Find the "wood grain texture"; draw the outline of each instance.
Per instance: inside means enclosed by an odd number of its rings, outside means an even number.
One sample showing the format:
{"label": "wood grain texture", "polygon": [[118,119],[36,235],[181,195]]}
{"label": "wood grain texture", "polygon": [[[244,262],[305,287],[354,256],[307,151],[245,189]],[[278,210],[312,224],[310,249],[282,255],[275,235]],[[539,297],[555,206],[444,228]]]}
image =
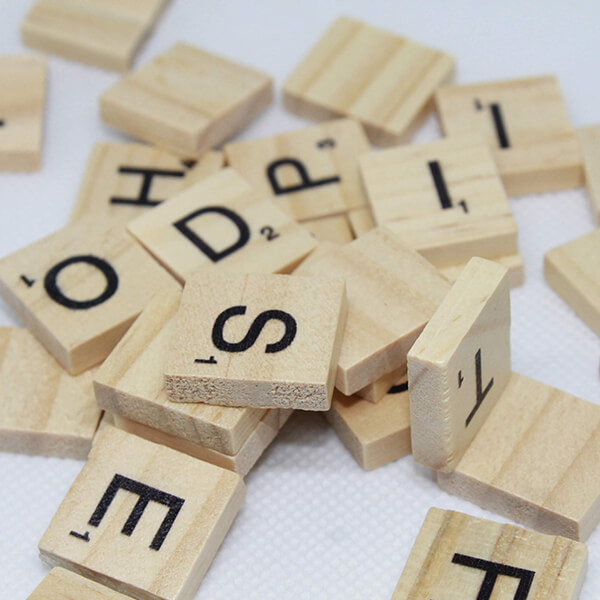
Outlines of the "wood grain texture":
{"label": "wood grain texture", "polygon": [[[508,194],[514,196],[578,187],[582,184],[582,156],[577,137],[569,121],[568,114],[556,78],[552,76],[466,85],[442,86],[437,90],[435,98],[443,131],[447,136],[470,135],[482,135],[493,149],[494,156]],[[498,128],[496,123],[500,118],[503,126]]]}
{"label": "wood grain texture", "polygon": [[92,386],[93,372],[88,371],[77,376],[70,376],[34,337],[31,333],[24,329],[1,327],[0,332],[0,450],[12,452],[85,459],[89,451],[101,414],[96,404]]}
{"label": "wood grain texture", "polygon": [[452,473],[438,475],[441,488],[504,516],[540,531],[585,541],[600,520],[600,410],[598,406],[541,383],[514,373],[496,405]]}
{"label": "wood grain texture", "polygon": [[326,217],[311,221],[306,221],[302,223],[303,227],[309,231],[314,236],[317,241],[327,241],[342,245],[350,242],[355,238],[347,215],[336,215],[338,216]]}
{"label": "wood grain texture", "polygon": [[152,29],[169,0],[37,0],[23,20],[21,31],[24,44],[30,47],[108,70],[125,71],[129,69],[137,52]]}
{"label": "wood grain texture", "polygon": [[195,274],[187,281],[176,320],[175,331],[165,370],[167,392],[171,400],[183,402],[199,402],[227,406],[251,406],[263,408],[290,408],[308,410],[329,410],[347,310],[344,281],[339,278],[303,277],[280,275],[202,273]]}
{"label": "wood grain texture", "polygon": [[314,275],[345,278],[348,298],[348,315],[336,377],[335,387],[345,395],[351,395],[406,363],[407,353],[450,288],[449,284],[434,267],[413,250],[404,245],[390,233],[376,228],[342,248],[323,243],[296,272],[303,275]]}
{"label": "wood grain texture", "polygon": [[194,183],[219,170],[223,165],[223,154],[215,151],[208,152],[195,161],[183,161],[174,155],[156,147],[144,144],[101,142],[94,145],[89,157],[71,218],[72,222],[89,213],[104,213],[116,218],[121,218],[123,224],[152,208],[157,204],[174,196]]}
{"label": "wood grain texture", "polygon": [[284,85],[283,92],[284,104],[288,110],[305,117],[320,119],[336,116],[350,116],[362,122],[372,142],[378,145],[396,145],[407,141],[427,113],[434,90],[452,75],[454,61],[449,55],[347,17],[339,17],[329,28],[292,73]]}
{"label": "wood grain texture", "polygon": [[585,545],[561,537],[546,535],[509,525],[472,517],[461,513],[432,508],[427,515],[391,600],[426,600],[442,598],[446,600],[562,600],[576,600],[583,584],[587,568],[587,549]]}
{"label": "wood grain texture", "polygon": [[209,270],[263,273],[290,273],[317,245],[311,234],[280,209],[276,204],[253,189],[235,170],[228,167],[195,184],[158,207],[128,223],[128,229],[160,263],[182,282],[198,270]]}
{"label": "wood grain texture", "polygon": [[547,282],[596,333],[600,336],[600,229],[592,233],[576,239],[549,251],[545,256],[544,271]]}
{"label": "wood grain texture", "polygon": [[499,264],[473,257],[426,326],[408,354],[413,457],[416,461],[433,469],[449,472],[454,468],[486,420],[509,380],[511,372],[510,335],[510,300],[507,270]]}
{"label": "wood grain texture", "polygon": [[388,389],[388,393],[376,404],[356,396],[345,396],[335,391],[331,408],[325,415],[340,439],[360,466],[366,470],[376,469],[411,453],[409,399],[406,377],[394,386]]}
{"label": "wood grain texture", "polygon": [[[121,431],[110,426],[100,434],[83,469],[67,493],[40,542],[39,549],[43,560],[54,566],[66,566],[80,574],[140,600],[191,600],[243,502],[245,491],[243,481],[237,474]],[[113,495],[104,495],[114,489]]]}
{"label": "wood grain texture", "polygon": [[144,66],[128,74],[102,94],[100,101],[101,116],[105,123],[146,142],[152,143],[187,158],[200,156],[208,150],[224,142],[249,123],[272,102],[272,81],[270,77],[254,69],[186,44],[177,44]]}
{"label": "wood grain texture", "polygon": [[34,171],[40,169],[42,144],[47,71],[46,59],[36,56],[0,56],[0,124],[0,171]]}
{"label": "wood grain texture", "polygon": [[239,453],[249,437],[269,411],[268,409],[213,406],[201,403],[178,403],[170,402],[167,395],[164,380],[165,365],[175,329],[175,316],[179,308],[181,292],[177,291],[160,292],[152,299],[139,317],[96,373],[94,384],[98,404],[107,411],[191,444],[231,456]]}
{"label": "wood grain texture", "polygon": [[283,133],[273,137],[232,143],[225,146],[224,150],[228,164],[234,168],[259,191],[272,197],[282,209],[299,221],[303,221],[340,214],[366,206],[366,199],[358,168],[358,156],[370,150],[369,142],[360,123],[351,119],[339,119],[296,131]]}
{"label": "wood grain texture", "polygon": [[158,289],[178,288],[176,281],[153,260],[120,225],[109,218],[91,215],[0,260],[0,294],[8,302],[36,336],[61,364],[72,374],[77,374],[99,363],[107,356],[141,311],[151,295]]}
{"label": "wood grain texture", "polygon": [[[500,257],[496,257],[492,260],[502,265],[508,269],[509,284],[511,288],[515,288],[524,284],[525,278],[525,270],[523,257],[519,254]],[[440,268],[438,269],[446,279],[452,283],[456,281],[468,263],[468,261],[462,264],[458,264]]]}
{"label": "wood grain texture", "polygon": [[584,168],[584,177],[587,190],[597,225],[600,225],[600,125],[578,128],[577,133],[582,152]]}

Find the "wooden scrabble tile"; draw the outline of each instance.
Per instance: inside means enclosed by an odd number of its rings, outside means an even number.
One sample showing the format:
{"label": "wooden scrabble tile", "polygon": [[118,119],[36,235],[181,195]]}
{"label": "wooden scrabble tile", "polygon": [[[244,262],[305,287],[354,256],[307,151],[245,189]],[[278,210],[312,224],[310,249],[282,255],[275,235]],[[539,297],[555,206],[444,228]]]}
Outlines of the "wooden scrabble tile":
{"label": "wooden scrabble tile", "polygon": [[582,181],[582,158],[577,137],[571,126],[557,80],[552,76],[468,85],[442,86],[436,93],[436,103],[443,130],[447,136],[481,134],[493,149],[494,156],[509,196],[537,193],[580,186]]}
{"label": "wooden scrabble tile", "polygon": [[407,377],[403,381],[389,388],[388,393],[376,404],[355,396],[345,396],[335,390],[331,408],[325,415],[343,443],[354,458],[363,469],[372,470],[411,453],[409,404]]}
{"label": "wooden scrabble tile", "polygon": [[586,539],[598,523],[600,498],[600,407],[559,390],[514,373],[496,405],[452,473],[437,475],[442,488],[463,498],[540,531],[582,540]]}
{"label": "wooden scrabble tile", "polygon": [[510,298],[507,270],[500,264],[474,257],[461,274],[409,352],[408,357],[413,455],[416,461],[436,470],[450,471],[454,468],[490,413],[510,378]]}
{"label": "wooden scrabble tile", "polygon": [[320,119],[336,116],[351,116],[362,122],[372,142],[379,145],[396,145],[406,141],[428,112],[434,90],[452,75],[454,61],[449,55],[347,17],[341,17],[334,22],[286,81],[283,91],[284,104],[288,110],[306,117]]}
{"label": "wooden scrabble tile", "polygon": [[502,524],[451,511],[432,508],[427,514],[391,600],[428,600],[433,599],[458,600],[533,600],[546,598],[554,600],[574,600],[578,597],[585,578],[587,566],[587,550],[586,545],[560,537],[541,534],[507,524]]}
{"label": "wooden scrabble tile", "polygon": [[0,124],[0,171],[34,171],[40,168],[46,82],[46,59],[36,56],[0,56]]}
{"label": "wooden scrabble tile", "polygon": [[33,48],[106,69],[121,71],[129,69],[137,52],[145,39],[149,34],[168,0],[128,0],[124,2],[108,2],[104,0],[37,0],[24,19],[21,29],[24,44]]}
{"label": "wooden scrabble tile", "polygon": [[90,155],[72,214],[71,220],[76,220],[89,213],[105,213],[116,218],[121,218],[124,224],[165,200],[169,199],[194,183],[219,170],[223,164],[223,153],[211,151],[203,155],[197,160],[183,161],[172,154],[156,147],[144,144],[103,142],[95,144]]}
{"label": "wooden scrabble tile", "polygon": [[64,566],[140,600],[191,600],[243,502],[245,490],[243,480],[236,474],[109,426],[102,434],[92,448],[87,462],[62,502],[38,546],[42,557],[49,564]]}
{"label": "wooden scrabble tile", "polygon": [[199,269],[214,269],[238,272],[290,272],[318,245],[310,233],[280,209],[277,205],[254,190],[239,174],[230,168],[222,170],[199,182],[158,207],[145,213],[128,224],[128,229],[160,263],[182,282]]}
{"label": "wooden scrabble tile", "polygon": [[600,229],[592,233],[567,243],[551,250],[546,254],[544,269],[546,279],[551,286],[569,305],[596,333],[600,336]]}
{"label": "wooden scrabble tile", "polygon": [[600,224],[600,125],[582,128],[577,131],[578,138],[581,146],[584,166],[584,175],[587,191],[591,201],[597,224]]}
{"label": "wooden scrabble tile", "polygon": [[353,232],[347,215],[336,215],[338,216],[326,217],[312,221],[306,221],[302,223],[303,227],[307,230],[319,241],[327,241],[339,244],[343,244],[351,242],[354,238]]}
{"label": "wooden scrabble tile", "polygon": [[29,454],[38,454],[83,459],[88,455],[101,413],[95,402],[92,382],[94,373],[89,371],[77,376],[70,376],[44,348],[31,333],[24,329],[0,327],[0,450]]}
{"label": "wooden scrabble tile", "polygon": [[239,453],[249,437],[270,410],[261,408],[217,407],[201,403],[175,403],[169,401],[164,382],[164,371],[175,328],[175,316],[180,305],[181,291],[158,292],[97,372],[94,381],[96,396],[99,406],[119,417],[125,418],[189,443],[191,447],[200,447],[231,456]]}
{"label": "wooden scrabble tile", "polygon": [[[491,260],[500,264],[508,269],[509,284],[512,289],[523,285],[525,278],[524,262],[521,254],[515,254],[506,256],[496,257]],[[447,280],[453,283],[457,280],[460,274],[467,265],[469,261],[465,262],[438,268],[438,269]]]}
{"label": "wooden scrabble tile", "polygon": [[139,139],[152,143],[187,158],[199,156],[228,139],[255,118],[272,100],[272,81],[269,76],[254,69],[186,44],[177,44],[141,68],[128,74],[101,95],[100,102],[101,117],[108,124]]}
{"label": "wooden scrabble tile", "polygon": [[335,387],[346,395],[351,395],[406,363],[408,351],[450,288],[449,284],[434,267],[414,251],[403,244],[390,233],[377,228],[343,247],[325,246],[318,248],[296,272],[305,275],[315,275],[345,278],[348,297],[348,315],[336,377]]}
{"label": "wooden scrabble tile", "polygon": [[302,221],[339,214],[365,206],[366,200],[358,168],[358,155],[370,151],[370,145],[361,125],[352,119],[339,119],[308,128],[263,139],[232,143],[225,146],[225,153],[228,164],[234,168],[258,190],[275,198],[277,204],[296,219]]}
{"label": "wooden scrabble tile", "polygon": [[339,278],[307,277],[255,274],[241,275],[202,271],[190,278],[185,286],[165,371],[165,381],[170,400],[200,402],[228,406],[251,406],[271,408],[294,408],[306,410],[329,410],[346,316],[346,298],[344,282]]}
{"label": "wooden scrabble tile", "polygon": [[366,206],[362,208],[353,210],[348,213],[348,219],[355,238],[360,236],[375,228],[375,224],[370,207]]}
{"label": "wooden scrabble tile", "polygon": [[390,388],[398,382],[407,380],[407,366],[406,363],[388,373],[381,378],[375,381],[358,391],[355,396],[373,403],[376,403],[386,396]]}
{"label": "wooden scrabble tile", "polygon": [[154,291],[178,287],[174,279],[155,262],[119,224],[106,217],[91,215],[0,260],[0,293],[44,345],[71,374],[77,374],[100,362],[107,356],[141,311]]}

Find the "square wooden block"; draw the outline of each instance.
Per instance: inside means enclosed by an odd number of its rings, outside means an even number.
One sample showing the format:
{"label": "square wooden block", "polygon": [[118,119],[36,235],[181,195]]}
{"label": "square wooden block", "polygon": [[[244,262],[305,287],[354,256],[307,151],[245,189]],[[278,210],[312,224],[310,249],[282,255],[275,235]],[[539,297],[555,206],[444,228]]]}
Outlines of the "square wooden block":
{"label": "square wooden block", "polygon": [[108,2],[104,0],[37,0],[26,16],[21,26],[22,38],[25,45],[42,51],[56,54],[66,58],[106,69],[121,71],[129,69],[137,52],[153,27],[168,0],[129,0],[125,2]]}
{"label": "square wooden block", "polygon": [[[523,285],[525,279],[524,264],[523,258],[520,254],[508,255],[510,256],[496,257],[492,260],[502,265],[508,269],[509,284],[512,289]],[[458,278],[469,262],[463,264],[456,264],[438,268],[441,274],[453,284]]]}
{"label": "square wooden block", "polygon": [[128,229],[160,263],[182,282],[198,269],[241,272],[289,273],[318,245],[310,233],[277,207],[275,203],[259,194],[234,169],[224,169],[187,189],[173,198],[129,223]]}
{"label": "square wooden block", "polygon": [[0,293],[44,345],[71,374],[77,374],[100,362],[107,356],[141,311],[152,294],[159,289],[178,288],[176,281],[153,260],[120,225],[109,218],[91,215],[0,260]]}
{"label": "square wooden block", "polygon": [[428,512],[391,600],[428,600],[432,599],[457,600],[530,600],[538,599],[571,600],[578,598],[587,571],[587,549],[585,545],[561,537],[546,535],[509,525],[472,517],[461,513],[433,508]]}
{"label": "square wooden block", "polygon": [[201,272],[187,280],[177,317],[175,333],[167,361],[165,380],[170,399],[183,402],[202,402],[227,406],[251,406],[271,408],[291,408],[307,410],[328,410],[330,406],[337,364],[346,317],[346,298],[344,282],[339,278],[306,277],[254,274],[242,275]]}
{"label": "square wooden block", "polygon": [[408,354],[408,365],[413,455],[416,461],[436,470],[452,471],[490,413],[507,385],[511,372],[510,333],[510,292],[506,268],[496,263],[473,257],[426,326]]}
{"label": "square wooden block", "polygon": [[341,17],[334,22],[286,81],[283,90],[284,105],[291,111],[305,117],[320,119],[341,116],[351,116],[362,122],[372,142],[378,145],[396,145],[407,141],[428,112],[435,89],[452,75],[454,61],[449,55],[353,19]]}
{"label": "square wooden block", "polygon": [[123,224],[174,196],[194,183],[219,170],[223,164],[223,153],[212,151],[207,153],[196,160],[182,160],[170,153],[146,144],[101,142],[95,144],[90,155],[71,217],[73,221],[93,212],[98,214],[103,213],[113,217],[122,219]]}
{"label": "square wooden block", "polygon": [[249,123],[272,102],[272,81],[269,76],[254,69],[186,44],[177,44],[144,66],[128,74],[101,95],[100,102],[101,117],[107,124],[144,141],[152,143],[187,158],[196,157],[227,140]]}
{"label": "square wooden block", "polygon": [[600,229],[592,233],[550,250],[546,255],[544,269],[547,282],[596,333],[600,336]]}
{"label": "square wooden block", "polygon": [[408,351],[415,341],[451,286],[433,266],[413,250],[404,245],[390,233],[379,228],[365,234],[351,243],[341,247],[333,245],[321,247],[296,271],[301,274],[345,278],[348,297],[348,315],[337,372],[335,386],[345,395],[351,395],[406,363]]}
{"label": "square wooden block", "polygon": [[585,541],[600,520],[600,460],[600,407],[542,383],[514,373],[497,403],[452,473],[438,473],[438,482],[443,489],[481,506],[539,531]]}
{"label": "square wooden block", "polygon": [[366,206],[366,199],[360,177],[358,166],[358,156],[370,150],[369,142],[360,123],[351,119],[339,119],[308,128],[263,139],[231,143],[224,147],[228,164],[232,166],[258,190],[274,198],[279,206],[299,221],[309,220],[343,213]]}
{"label": "square wooden block", "polygon": [[361,467],[366,470],[376,469],[411,453],[409,400],[407,376],[389,388],[386,395],[376,404],[356,396],[345,396],[335,390],[331,408],[325,415],[327,419],[347,449]]}
{"label": "square wooden block", "polygon": [[577,137],[570,124],[566,108],[556,78],[551,76],[468,85],[442,86],[436,93],[436,103],[443,130],[447,136],[481,134],[493,149],[495,159],[509,196],[537,193],[580,186],[582,182],[582,158]]}
{"label": "square wooden block", "polygon": [[175,333],[175,317],[180,305],[181,291],[175,290],[156,294],[98,371],[94,379],[95,394],[99,405],[116,416],[125,418],[198,446],[228,455],[237,454],[260,422],[268,413],[269,409],[213,406],[201,403],[175,403],[169,401],[165,387],[164,376],[168,353]]}
{"label": "square wooden block", "polygon": [[70,376],[35,338],[31,333],[24,329],[0,327],[0,450],[4,451],[85,459],[89,451],[102,412],[96,404],[93,389],[93,373],[89,371],[77,376]]}
{"label": "square wooden block", "polygon": [[40,168],[46,86],[46,59],[36,56],[0,56],[0,124],[0,171],[34,171]]}
{"label": "square wooden block", "polygon": [[245,492],[243,481],[237,474],[111,427],[100,434],[83,469],[67,493],[40,542],[39,549],[43,560],[53,565],[65,566],[83,575],[140,600],[191,600],[242,504]]}
{"label": "square wooden block", "polygon": [[582,151],[584,167],[584,177],[587,190],[597,224],[600,225],[600,125],[580,128],[577,132]]}

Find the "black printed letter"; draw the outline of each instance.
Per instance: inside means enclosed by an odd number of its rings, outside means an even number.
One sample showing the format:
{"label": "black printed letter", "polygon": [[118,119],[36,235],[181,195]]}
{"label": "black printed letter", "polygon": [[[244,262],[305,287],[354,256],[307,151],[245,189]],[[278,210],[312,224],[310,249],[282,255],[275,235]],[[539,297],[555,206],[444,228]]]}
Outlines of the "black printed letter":
{"label": "black printed letter", "polygon": [[[316,180],[311,180],[303,163],[296,159],[290,158],[284,158],[272,162],[267,168],[267,176],[275,195],[281,195],[294,192],[334,183],[338,183],[341,179],[337,176]],[[300,183],[293,185],[285,186],[281,186],[277,178],[277,171],[281,166],[289,165],[295,169],[300,179]]]}
{"label": "black printed letter", "polygon": [[475,357],[476,379],[476,404],[466,420],[466,426],[468,426],[478,410],[480,406],[493,386],[494,382],[493,378],[489,381],[484,391],[482,388],[482,380],[481,357],[481,348],[476,353]]}
{"label": "black printed letter", "polygon": [[150,190],[154,176],[181,178],[185,176],[185,171],[164,170],[143,168],[127,167],[119,167],[119,174],[142,175],[142,183],[138,197],[134,198],[113,197],[109,200],[111,204],[125,204],[141,206],[155,206],[161,203],[163,200],[153,200],[149,199]]}

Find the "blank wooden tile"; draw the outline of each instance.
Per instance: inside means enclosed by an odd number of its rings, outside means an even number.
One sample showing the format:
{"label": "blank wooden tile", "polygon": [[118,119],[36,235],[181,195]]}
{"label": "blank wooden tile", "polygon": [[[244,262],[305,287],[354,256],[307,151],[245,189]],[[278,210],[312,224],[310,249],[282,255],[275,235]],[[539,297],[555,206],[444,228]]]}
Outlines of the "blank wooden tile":
{"label": "blank wooden tile", "polygon": [[376,404],[356,396],[345,396],[335,391],[331,409],[325,415],[345,446],[361,467],[366,470],[372,470],[411,453],[409,401],[407,378],[388,389],[388,393]]}
{"label": "blank wooden tile", "polygon": [[110,352],[143,308],[151,294],[159,289],[177,288],[177,282],[153,260],[119,224],[106,217],[91,215],[0,260],[0,293],[44,345],[71,374],[77,374],[102,361]]}
{"label": "blank wooden tile", "polygon": [[406,141],[428,112],[434,90],[452,75],[453,59],[448,55],[383,30],[346,17],[340,17],[330,27],[288,78],[283,89],[284,105],[291,111],[305,117],[320,119],[336,116],[351,116],[362,122],[372,142],[379,145],[396,145]]}
{"label": "blank wooden tile", "polygon": [[479,134],[483,136],[493,149],[495,159],[509,196],[537,193],[580,186],[582,182],[582,158],[577,137],[571,126],[557,80],[552,76],[542,77],[467,85],[442,86],[436,93],[436,104],[444,133],[448,136]]}
{"label": "blank wooden tile", "polygon": [[577,131],[579,141],[581,146],[584,165],[584,175],[587,191],[591,201],[593,211],[598,225],[600,225],[600,125],[581,128]]}
{"label": "blank wooden tile", "polygon": [[334,386],[345,395],[351,395],[406,363],[408,351],[451,286],[432,265],[389,233],[381,229],[375,229],[347,245],[340,247],[321,246],[296,272],[302,274],[345,278],[348,297],[348,317]]}
{"label": "blank wooden tile", "polygon": [[28,600],[68,600],[72,598],[79,600],[130,600],[129,597],[119,593],[96,582],[69,571],[60,567],[56,567],[44,578],[40,584],[28,598]]}
{"label": "blank wooden tile", "polygon": [[407,365],[403,364],[399,368],[392,371],[365,387],[358,391],[355,395],[362,399],[368,400],[369,402],[376,403],[384,397],[388,392],[388,390],[398,382],[407,378]]}
{"label": "blank wooden tile", "polygon": [[362,127],[357,121],[350,119],[339,119],[308,128],[262,139],[231,143],[224,147],[227,161],[258,190],[273,197],[279,206],[299,221],[309,220],[343,213],[367,205],[358,168],[358,155],[370,151],[370,145]]}
{"label": "blank wooden tile", "polygon": [[127,228],[160,263],[182,282],[198,269],[241,272],[287,273],[293,270],[305,256],[315,248],[317,243],[310,233],[285,213],[273,202],[256,191],[233,169],[225,169],[197,183],[165,203],[130,222]]}
{"label": "blank wooden tile", "polygon": [[499,400],[453,472],[439,475],[438,480],[442,488],[463,498],[537,530],[584,541],[596,526],[600,517],[600,460],[600,407],[542,383],[514,373]]}
{"label": "blank wooden tile", "polygon": [[36,56],[0,56],[0,124],[0,171],[33,171],[40,169],[46,83],[46,59]]}
{"label": "blank wooden tile", "polygon": [[169,349],[175,331],[175,316],[180,305],[181,291],[159,292],[148,304],[142,313],[97,372],[94,381],[96,396],[99,405],[106,410],[194,445],[227,455],[237,454],[269,409],[213,406],[201,403],[175,403],[169,401],[164,384],[164,373]]}
{"label": "blank wooden tile", "polygon": [[569,305],[596,333],[600,336],[600,229],[553,249],[546,254],[544,267],[546,280],[551,286]]}
{"label": "blank wooden tile", "polygon": [[355,238],[347,215],[336,215],[338,216],[326,217],[312,221],[306,221],[301,224],[306,229],[319,241],[327,241],[342,245],[350,242]]}
{"label": "blank wooden tile", "polygon": [[168,0],[128,0],[122,2],[99,0],[37,0],[26,16],[21,27],[23,41],[27,46],[105,69],[123,71],[129,69],[138,50],[153,27]]}
{"label": "blank wooden tile", "polygon": [[584,581],[587,567],[587,549],[585,545],[561,537],[546,535],[509,525],[472,517],[461,513],[433,508],[427,514],[391,600],[540,600],[548,598],[554,600],[577,600]]}
{"label": "blank wooden tile", "polygon": [[223,155],[219,152],[211,151],[202,156],[198,160],[186,161],[156,147],[144,144],[103,142],[95,144],[90,155],[72,214],[70,220],[76,220],[89,213],[104,213],[117,218],[121,218],[124,224],[164,201],[169,199],[194,183],[220,169],[223,164]]}
{"label": "blank wooden tile", "polygon": [[507,270],[499,264],[473,257],[426,326],[408,354],[413,455],[416,461],[436,470],[450,471],[454,468],[482,425],[500,396],[510,377],[510,300]]}
{"label": "blank wooden tile", "polygon": [[249,123],[272,102],[272,79],[262,72],[181,42],[175,45],[146,65],[128,74],[101,95],[100,102],[101,116],[105,123],[144,141],[152,143],[187,158],[199,156],[225,141]]}
{"label": "blank wooden tile", "polygon": [[196,274],[187,281],[176,320],[175,332],[167,360],[165,380],[170,400],[224,405],[313,410],[329,410],[346,316],[346,298],[344,282],[339,278],[309,277],[252,274],[242,275],[209,272]]}
{"label": "blank wooden tile", "polygon": [[29,454],[38,454],[83,459],[87,456],[102,412],[96,405],[92,384],[93,372],[88,371],[77,376],[70,376],[26,329],[0,328],[0,450]]}
{"label": "blank wooden tile", "polygon": [[59,507],[39,545],[42,558],[52,565],[64,566],[140,600],[191,600],[243,502],[245,491],[243,481],[237,474],[119,430],[110,426],[102,433],[93,447],[87,462]]}

